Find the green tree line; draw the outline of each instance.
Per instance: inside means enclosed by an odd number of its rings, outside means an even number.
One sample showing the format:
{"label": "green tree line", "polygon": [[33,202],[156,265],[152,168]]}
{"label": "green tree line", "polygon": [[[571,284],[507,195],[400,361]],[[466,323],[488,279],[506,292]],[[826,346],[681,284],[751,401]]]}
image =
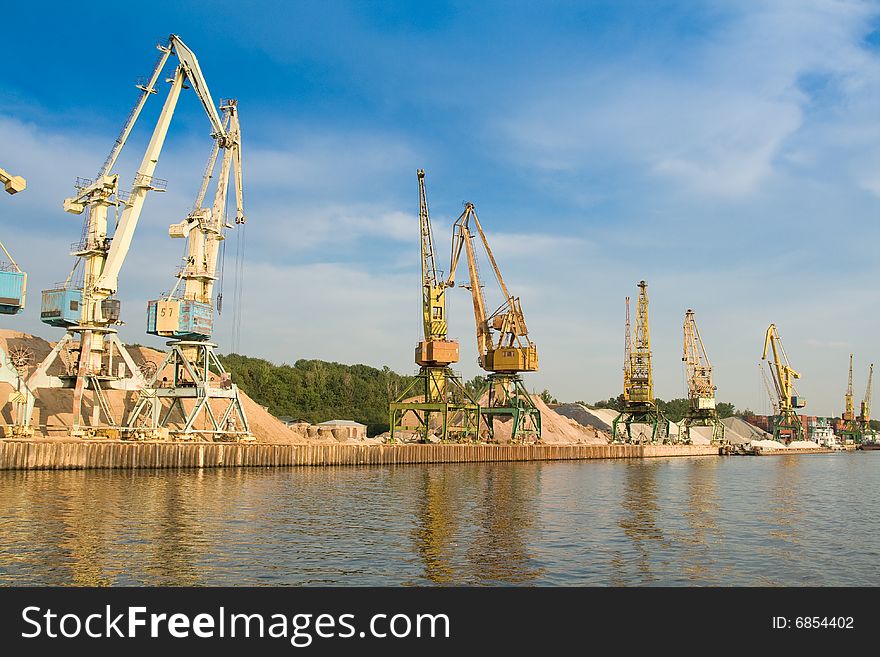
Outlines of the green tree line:
{"label": "green tree line", "polygon": [[386,367],[379,369],[361,364],[349,365],[319,360],[298,360],[292,365],[276,365],[266,360],[235,354],[220,356],[223,366],[232,376],[233,381],[250,397],[277,417],[291,417],[317,423],[333,419],[347,419],[366,424],[369,436],[388,430],[388,406],[409,384],[414,377],[399,375]]}

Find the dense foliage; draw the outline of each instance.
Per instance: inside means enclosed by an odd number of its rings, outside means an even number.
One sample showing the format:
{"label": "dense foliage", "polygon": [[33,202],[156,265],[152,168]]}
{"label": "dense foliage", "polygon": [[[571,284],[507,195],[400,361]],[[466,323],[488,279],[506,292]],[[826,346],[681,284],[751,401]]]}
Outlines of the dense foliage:
{"label": "dense foliage", "polygon": [[[234,354],[221,356],[222,363],[245,393],[277,417],[290,417],[316,423],[332,419],[350,419],[367,425],[369,436],[388,430],[388,405],[413,381],[413,377],[400,375],[385,367],[380,370],[366,365],[349,365],[318,360],[298,360],[292,365],[276,365],[266,360]],[[659,407],[670,420],[676,422],[682,419],[688,408],[688,401],[684,399],[657,400]],[[476,399],[485,389],[487,380],[486,376],[479,375],[464,383],[467,389]],[[622,397],[613,397],[590,404],[578,402],[592,408],[609,408],[621,410]],[[717,409],[721,418],[738,414],[733,404],[719,401]],[[556,403],[556,400],[546,388],[540,395],[546,403]]]}
{"label": "dense foliage", "polygon": [[411,382],[413,377],[402,376],[385,367],[381,370],[365,365],[348,365],[318,360],[298,360],[292,365],[276,365],[266,360],[233,354],[220,357],[223,365],[243,391],[255,401],[264,406],[276,417],[290,417],[316,423],[334,419],[347,419],[366,424],[369,436],[388,430],[388,406]]}

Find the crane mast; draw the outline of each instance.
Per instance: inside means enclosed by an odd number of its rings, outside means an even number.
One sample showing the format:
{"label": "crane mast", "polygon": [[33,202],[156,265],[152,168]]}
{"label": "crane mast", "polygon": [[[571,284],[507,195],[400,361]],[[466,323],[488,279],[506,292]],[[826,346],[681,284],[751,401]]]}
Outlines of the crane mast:
{"label": "crane mast", "polygon": [[682,361],[685,365],[689,402],[689,408],[681,423],[681,429],[687,440],[691,440],[691,428],[695,426],[709,427],[712,431],[711,442],[722,442],[724,434],[724,426],[717,415],[715,393],[716,387],[713,383],[712,367],[695,319],[695,312],[691,309],[687,309],[683,327],[684,340]]}
{"label": "crane mast", "polygon": [[772,358],[769,362],[771,375],[776,393],[778,410],[774,420],[773,434],[775,439],[780,439],[786,442],[797,440],[803,440],[805,434],[803,425],[795,409],[804,407],[807,403],[804,398],[797,395],[793,382],[801,376],[791,365],[785,352],[776,325],[771,323],[766,332],[762,358],[763,362],[768,360],[768,354],[772,354]]}
{"label": "crane mast", "polygon": [[[166,438],[166,433],[176,438],[191,438],[195,433],[212,435],[216,439],[253,440],[238,389],[215,353],[216,344],[209,341],[213,331],[213,288],[218,277],[217,268],[219,250],[227,229],[232,227],[227,221],[227,199],[231,179],[235,189],[236,207],[234,224],[243,227],[246,221],[244,212],[241,161],[241,134],[237,100],[221,101],[221,130],[215,133],[215,140],[192,211],[184,220],[169,227],[169,237],[186,240],[186,254],[183,265],[177,274],[177,284],[162,298],[147,303],[147,333],[171,338],[166,358],[148,380],[128,418],[125,432],[139,439]],[[221,149],[223,153],[213,203],[208,207],[203,207]],[[170,384],[163,374],[170,368],[172,374]]]}
{"label": "crane mast", "polygon": [[436,270],[434,242],[426,193],[424,169],[417,169],[419,192],[419,226],[421,293],[422,335],[415,349],[415,361],[420,369],[410,385],[394,400],[389,402],[389,420],[391,441],[400,431],[417,433],[425,443],[433,433],[442,441],[460,438],[473,439],[479,435],[479,405],[465,388],[459,376],[448,367],[459,360],[459,342],[449,339],[446,309],[446,286]]}
{"label": "crane mast", "polygon": [[[146,84],[138,85],[140,93],[95,180],[77,179],[76,194],[64,201],[63,207],[68,213],[86,215],[82,238],[73,248],[76,264],[64,284],[58,288],[42,291],[41,320],[49,325],[66,328],[67,333],[29,379],[33,388],[61,387],[74,389],[72,433],[81,435],[81,409],[85,390],[92,389],[94,397],[92,427],[98,424],[102,413],[108,426],[119,426],[103,393],[104,388],[140,390],[146,381],[143,374],[117,336],[116,325],[120,324],[120,303],[114,297],[118,288],[118,277],[129,250],[148,192],[164,190],[168,181],[153,177],[181,91],[193,87],[207,113],[215,139],[224,141],[227,137],[195,56],[177,35],[171,34],[166,43],[158,45],[160,55]],[[178,63],[170,79],[170,88],[129,192],[119,190],[119,174],[113,171],[148,98],[157,93],[156,85],[171,54],[177,55]],[[64,353],[68,354],[62,376],[49,376],[49,368]],[[116,222],[112,236],[108,232],[109,216],[112,210]],[[82,278],[81,284],[76,279],[77,271]]]}
{"label": "crane mast", "polygon": [[648,304],[647,285],[646,281],[640,281],[637,305],[637,311],[634,346],[632,353],[629,399],[634,402],[650,404],[654,404],[653,381],[649,324],[648,319]]}
{"label": "crane mast", "polygon": [[415,360],[418,365],[425,367],[445,367],[459,360],[459,343],[447,339],[448,326],[446,316],[445,284],[439,279],[436,268],[434,245],[425,186],[425,171],[419,168],[418,173],[420,210],[419,214],[422,288],[423,338],[415,349]]}
{"label": "crane mast", "polygon": [[[538,358],[536,346],[529,337],[519,297],[510,294],[472,203],[467,202],[463,212],[454,224],[451,259],[449,273],[445,286],[453,287],[462,250],[466,252],[469,280],[463,287],[470,290],[473,303],[479,366],[490,374],[487,378],[487,390],[480,391],[480,398],[488,391],[488,402],[480,407],[490,436],[495,436],[495,419],[503,420],[506,416],[512,421],[511,440],[521,442],[529,439],[540,440],[541,428],[540,413],[526,390],[520,373],[538,370]],[[477,235],[492,266],[495,278],[505,300],[493,313],[488,314],[483,285],[480,278],[474,241]],[[476,235],[471,232],[471,219],[476,230]]]}
{"label": "crane mast", "polygon": [[638,283],[638,295],[633,339],[625,338],[625,353],[629,351],[628,370],[624,374],[623,408],[612,424],[612,441],[617,442],[655,442],[666,441],[669,436],[669,422],[660,410],[654,398],[648,306],[647,283],[643,280]]}
{"label": "crane mast", "polygon": [[851,353],[849,357],[849,365],[845,398],[844,410],[841,417],[842,424],[837,432],[843,439],[845,443],[856,443],[861,442],[862,432],[860,424],[856,417],[854,405],[853,382],[853,354]]}

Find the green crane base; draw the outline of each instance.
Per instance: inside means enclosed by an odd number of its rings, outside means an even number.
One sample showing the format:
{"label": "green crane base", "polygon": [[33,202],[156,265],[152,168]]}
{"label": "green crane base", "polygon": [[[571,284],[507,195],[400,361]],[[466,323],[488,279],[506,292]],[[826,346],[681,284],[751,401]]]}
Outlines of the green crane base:
{"label": "green crane base", "polygon": [[805,434],[803,425],[798,415],[792,410],[788,410],[780,414],[773,417],[773,439],[787,444],[794,441],[800,441],[805,440]]}
{"label": "green crane base", "polygon": [[680,423],[679,436],[681,441],[689,443],[691,442],[690,428],[695,427],[712,427],[711,443],[722,444],[727,442],[724,437],[725,427],[718,416],[716,409],[694,409],[692,408]]}
{"label": "green crane base", "polygon": [[[664,443],[669,441],[669,422],[656,405],[649,402],[628,402],[624,409],[614,420],[612,424],[612,442],[635,443]],[[650,429],[650,433],[641,433],[633,436],[633,425],[641,425],[645,425]]]}
{"label": "green crane base", "polygon": [[494,419],[511,418],[511,443],[541,442],[541,414],[525,387],[520,375],[509,373],[494,373],[489,375],[487,388],[482,391],[480,398],[488,391],[488,404],[480,407],[480,413],[487,427],[490,440],[494,440]]}
{"label": "green crane base", "polygon": [[431,433],[442,442],[470,442],[479,440],[479,429],[480,407],[463,386],[460,376],[447,367],[422,367],[412,382],[389,407],[390,442],[395,442],[397,432],[404,431],[419,433],[422,442],[428,442]]}
{"label": "green crane base", "polygon": [[843,428],[835,433],[836,435],[843,440],[844,444],[860,444],[863,439],[863,428],[854,420],[845,421]]}

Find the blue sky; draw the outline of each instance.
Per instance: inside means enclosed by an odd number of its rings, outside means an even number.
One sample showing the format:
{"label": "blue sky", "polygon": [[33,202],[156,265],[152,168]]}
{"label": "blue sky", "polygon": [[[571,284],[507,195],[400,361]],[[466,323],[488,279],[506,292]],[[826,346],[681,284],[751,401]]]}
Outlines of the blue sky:
{"label": "blue sky", "polygon": [[[620,392],[624,296],[635,296],[638,280],[648,280],[657,396],[682,397],[681,326],[686,308],[694,309],[715,370],[719,398],[759,410],[767,408],[756,366],[767,324],[777,323],[812,414],[840,414],[849,352],[856,353],[856,397],[862,395],[869,361],[877,360],[877,257],[880,174],[880,5],[860,2],[642,2],[528,3],[218,2],[155,2],[141,9],[106,3],[6,7],[0,33],[11,60],[0,75],[0,165],[29,178],[27,192],[0,200],[4,242],[30,275],[28,310],[3,324],[56,339],[59,332],[38,323],[39,291],[65,279],[72,262],[66,250],[79,236],[82,218],[60,211],[75,178],[96,173],[137,95],[132,82],[151,71],[157,42],[176,32],[196,52],[215,98],[236,96],[240,106],[248,219],[241,351],[283,363],[313,357],[413,371],[412,350],[420,332],[416,168],[425,167],[436,242],[445,270],[452,223],[466,200],[474,202],[513,293],[520,296],[542,363],[527,385],[567,400],[604,398]],[[145,301],[170,287],[182,247],[167,237],[167,225],[181,220],[192,203],[210,146],[209,125],[192,91],[183,96],[156,172],[169,180],[169,192],[149,197],[120,280],[125,340],[162,345],[143,333]],[[450,298],[450,332],[462,341],[462,374],[478,374],[471,307],[465,290]],[[132,177],[162,102],[151,101],[118,167],[124,181]],[[221,350],[230,349],[231,295],[227,287],[226,310],[217,322]],[[487,287],[490,306],[498,292]]]}

